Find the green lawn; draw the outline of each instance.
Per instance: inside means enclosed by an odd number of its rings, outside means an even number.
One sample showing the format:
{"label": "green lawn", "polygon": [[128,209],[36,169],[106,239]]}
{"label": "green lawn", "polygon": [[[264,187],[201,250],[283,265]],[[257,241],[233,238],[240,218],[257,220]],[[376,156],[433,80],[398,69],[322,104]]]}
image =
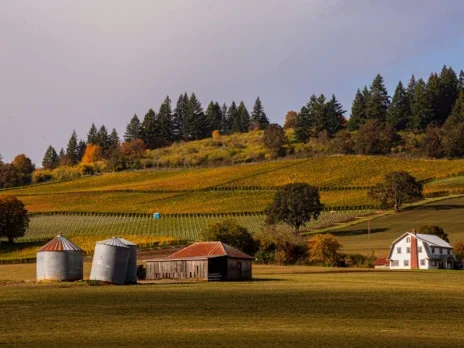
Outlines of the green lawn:
{"label": "green lawn", "polygon": [[406,272],[350,271],[325,268],[255,266],[255,281],[227,283],[152,284],[148,285],[91,287],[84,284],[44,284],[7,282],[6,278],[16,280],[34,277],[34,265],[0,266],[0,305],[2,309],[0,324],[0,344],[7,346],[39,347],[87,346],[110,347],[120,346],[173,347],[379,347],[456,347],[464,345],[464,334],[461,323],[464,306],[462,291],[464,271]]}
{"label": "green lawn", "polygon": [[344,252],[368,252],[374,249],[377,256],[386,256],[392,242],[402,234],[414,228],[418,231],[421,226],[427,224],[433,224],[441,226],[449,236],[450,241],[452,244],[459,240],[464,242],[464,197],[433,202],[425,205],[417,206],[412,209],[376,218],[370,221],[371,233],[369,242],[368,235],[368,223],[365,222],[338,230],[330,231],[341,240],[344,246]]}

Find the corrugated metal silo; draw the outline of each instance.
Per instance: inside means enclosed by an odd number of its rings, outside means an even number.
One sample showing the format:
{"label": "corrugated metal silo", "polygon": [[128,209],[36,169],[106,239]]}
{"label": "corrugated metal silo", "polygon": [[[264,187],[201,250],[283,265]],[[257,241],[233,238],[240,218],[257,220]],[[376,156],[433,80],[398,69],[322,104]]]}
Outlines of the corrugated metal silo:
{"label": "corrugated metal silo", "polygon": [[49,280],[70,281],[83,280],[83,250],[59,234],[58,236],[39,249],[37,253],[37,280],[40,281]]}
{"label": "corrugated metal silo", "polygon": [[130,249],[128,263],[126,272],[126,276],[125,280],[126,284],[132,284],[137,283],[137,245],[123,238],[118,238],[121,242],[125,244]]}
{"label": "corrugated metal silo", "polygon": [[126,273],[130,251],[129,247],[117,238],[112,236],[112,238],[102,241],[96,243],[91,272],[90,280],[96,280],[114,283],[115,284],[125,284]]}

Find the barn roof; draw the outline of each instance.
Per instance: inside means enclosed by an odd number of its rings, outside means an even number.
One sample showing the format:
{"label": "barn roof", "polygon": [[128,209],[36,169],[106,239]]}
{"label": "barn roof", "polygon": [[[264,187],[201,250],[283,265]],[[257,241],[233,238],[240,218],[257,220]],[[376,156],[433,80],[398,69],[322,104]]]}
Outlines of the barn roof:
{"label": "barn roof", "polygon": [[39,249],[38,252],[55,251],[83,251],[82,249],[59,234],[56,237],[46,244]]}
{"label": "barn roof", "polygon": [[205,257],[210,258],[224,256],[228,256],[233,258],[250,259],[254,258],[224,243],[220,242],[198,242],[184,248],[168,256],[169,259],[195,258],[200,257]]}

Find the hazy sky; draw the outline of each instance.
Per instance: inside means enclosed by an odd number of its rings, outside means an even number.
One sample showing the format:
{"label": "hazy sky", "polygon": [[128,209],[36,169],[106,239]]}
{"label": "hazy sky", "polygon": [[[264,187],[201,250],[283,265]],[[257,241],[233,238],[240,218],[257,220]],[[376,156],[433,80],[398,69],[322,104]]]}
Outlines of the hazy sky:
{"label": "hazy sky", "polygon": [[73,129],[84,139],[92,122],[99,126],[103,123],[110,129],[115,127],[122,137],[125,126],[135,112],[142,118],[149,108],[157,109],[167,94],[175,104],[179,93],[195,91],[205,107],[211,99],[227,103],[244,100],[250,110],[256,97],[260,96],[270,120],[281,124],[288,109],[299,110],[312,93],[335,94],[348,111],[357,88],[369,84],[377,73],[383,74],[391,95],[398,80],[407,81],[412,73],[419,77],[427,77],[431,71],[439,71],[445,63],[458,71],[464,68],[464,1],[458,0],[339,1],[315,0],[153,0],[147,1],[77,0],[0,0],[0,153],[10,162],[17,153],[25,153],[39,165],[49,144],[58,149],[65,146]]}

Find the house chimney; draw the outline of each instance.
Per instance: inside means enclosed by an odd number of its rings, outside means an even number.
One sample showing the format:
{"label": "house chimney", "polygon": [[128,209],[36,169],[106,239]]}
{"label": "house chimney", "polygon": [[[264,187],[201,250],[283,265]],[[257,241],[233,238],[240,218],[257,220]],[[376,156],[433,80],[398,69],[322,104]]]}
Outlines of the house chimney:
{"label": "house chimney", "polygon": [[411,233],[415,235],[416,235],[416,229],[411,229]]}
{"label": "house chimney", "polygon": [[412,232],[413,234],[411,237],[410,256],[410,261],[411,269],[417,269],[419,268],[418,251],[418,244],[415,231],[413,228]]}

